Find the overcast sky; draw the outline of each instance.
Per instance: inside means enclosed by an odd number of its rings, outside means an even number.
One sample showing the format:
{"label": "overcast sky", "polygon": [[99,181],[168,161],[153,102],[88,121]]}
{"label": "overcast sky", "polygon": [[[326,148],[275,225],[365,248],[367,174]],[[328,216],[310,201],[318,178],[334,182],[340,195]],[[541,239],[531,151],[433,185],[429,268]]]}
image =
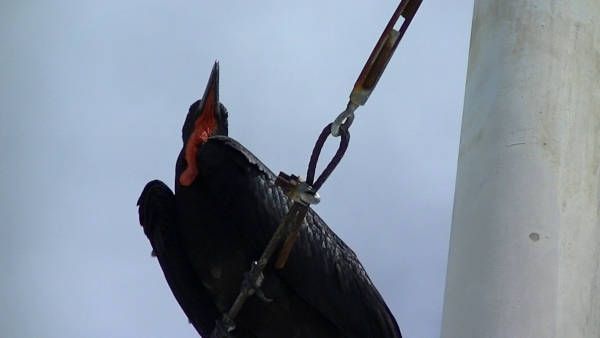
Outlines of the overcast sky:
{"label": "overcast sky", "polygon": [[[214,60],[221,61],[221,99],[230,112],[230,135],[243,143],[273,170],[304,175],[311,148],[320,130],[345,107],[347,96],[363,64],[398,2],[392,1],[152,1],[2,1],[0,5],[0,155],[0,338],[142,337],[196,337],[196,333],[173,298],[156,260],[150,257],[150,246],[139,225],[135,203],[146,181],[157,178],[173,186],[175,158],[181,146],[180,130],[189,104],[201,96]],[[367,105],[358,110],[347,155],[322,190],[317,211],[356,252],[395,315],[405,337],[427,338],[439,335],[457,155],[473,1],[425,0]]]}

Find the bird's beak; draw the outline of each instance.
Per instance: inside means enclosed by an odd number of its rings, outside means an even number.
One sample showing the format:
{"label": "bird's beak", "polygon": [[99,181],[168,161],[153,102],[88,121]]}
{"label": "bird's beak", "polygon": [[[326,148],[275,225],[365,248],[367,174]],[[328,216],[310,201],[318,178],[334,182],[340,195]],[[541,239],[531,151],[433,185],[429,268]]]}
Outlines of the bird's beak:
{"label": "bird's beak", "polygon": [[206,87],[202,99],[201,104],[199,105],[195,114],[196,118],[204,116],[205,119],[209,117],[216,120],[219,113],[219,64],[216,60],[214,64]]}

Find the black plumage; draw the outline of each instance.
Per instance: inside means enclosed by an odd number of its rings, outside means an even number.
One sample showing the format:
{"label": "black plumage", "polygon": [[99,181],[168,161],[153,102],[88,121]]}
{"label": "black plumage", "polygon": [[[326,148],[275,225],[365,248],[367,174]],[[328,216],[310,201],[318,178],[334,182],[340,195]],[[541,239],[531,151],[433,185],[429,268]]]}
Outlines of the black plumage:
{"label": "black plumage", "polygon": [[[183,130],[184,146],[177,161],[176,170],[175,195],[163,182],[153,181],[147,184],[138,202],[140,221],[157,257],[173,293],[191,322],[201,335],[208,336],[220,316],[229,309],[239,291],[243,276],[248,270],[252,261],[257,260],[291,203],[279,187],[275,185],[275,175],[247,149],[227,135],[227,111],[218,101],[218,67],[216,63],[203,99],[191,105]],[[283,337],[366,337],[399,338],[401,334],[394,318],[381,296],[372,283],[352,250],[339,238],[313,210],[309,210],[304,226],[284,268],[278,271],[270,264],[265,271],[265,278],[262,288],[266,296],[274,300],[268,303],[254,297],[248,300],[236,320],[236,328],[231,334],[236,337],[276,338]],[[202,114],[212,114],[208,138],[204,134],[193,147],[188,143],[200,134],[194,130],[206,130],[204,122],[199,123]]]}

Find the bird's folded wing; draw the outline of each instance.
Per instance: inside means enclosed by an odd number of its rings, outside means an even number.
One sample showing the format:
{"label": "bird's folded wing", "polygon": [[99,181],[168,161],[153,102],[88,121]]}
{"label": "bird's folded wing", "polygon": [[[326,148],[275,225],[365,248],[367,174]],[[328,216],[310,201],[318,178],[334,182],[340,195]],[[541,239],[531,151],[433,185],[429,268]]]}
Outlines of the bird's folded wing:
{"label": "bird's folded wing", "polygon": [[168,283],[176,299],[186,314],[189,320],[202,336],[208,336],[210,332],[205,328],[211,328],[219,316],[217,309],[200,281],[196,276],[186,254],[182,249],[176,227],[175,199],[171,190],[162,181],[154,180],[146,185],[138,201],[140,222],[158,260]]}
{"label": "bird's folded wing", "polygon": [[[401,337],[400,331],[392,314],[379,293],[370,280],[355,254],[324,222],[311,208],[307,216],[303,228],[284,269],[275,271],[286,284],[308,303],[314,307],[343,332],[346,337],[373,337],[382,338]],[[199,150],[198,159],[204,177],[217,185],[210,187],[216,190],[214,194],[237,195],[248,194],[254,198],[245,198],[243,207],[232,205],[230,210],[242,213],[251,221],[237,223],[239,234],[244,238],[253,257],[258,258],[289,207],[289,201],[280,188],[275,185],[275,175],[258,159],[249,151],[236,141],[226,136],[214,136]],[[228,177],[218,177],[218,175],[228,175]]]}

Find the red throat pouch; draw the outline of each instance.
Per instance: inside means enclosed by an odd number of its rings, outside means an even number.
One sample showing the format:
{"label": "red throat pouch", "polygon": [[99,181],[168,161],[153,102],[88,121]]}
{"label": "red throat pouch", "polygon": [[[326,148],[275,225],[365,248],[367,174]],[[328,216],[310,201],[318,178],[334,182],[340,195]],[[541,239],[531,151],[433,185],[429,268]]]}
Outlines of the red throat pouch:
{"label": "red throat pouch", "polygon": [[198,164],[196,158],[199,147],[208,140],[209,137],[213,135],[217,128],[216,110],[217,108],[214,98],[215,93],[212,91],[207,95],[203,110],[199,117],[195,122],[193,131],[186,143],[184,153],[187,166],[179,178],[179,183],[183,186],[188,186],[192,184],[198,175]]}

